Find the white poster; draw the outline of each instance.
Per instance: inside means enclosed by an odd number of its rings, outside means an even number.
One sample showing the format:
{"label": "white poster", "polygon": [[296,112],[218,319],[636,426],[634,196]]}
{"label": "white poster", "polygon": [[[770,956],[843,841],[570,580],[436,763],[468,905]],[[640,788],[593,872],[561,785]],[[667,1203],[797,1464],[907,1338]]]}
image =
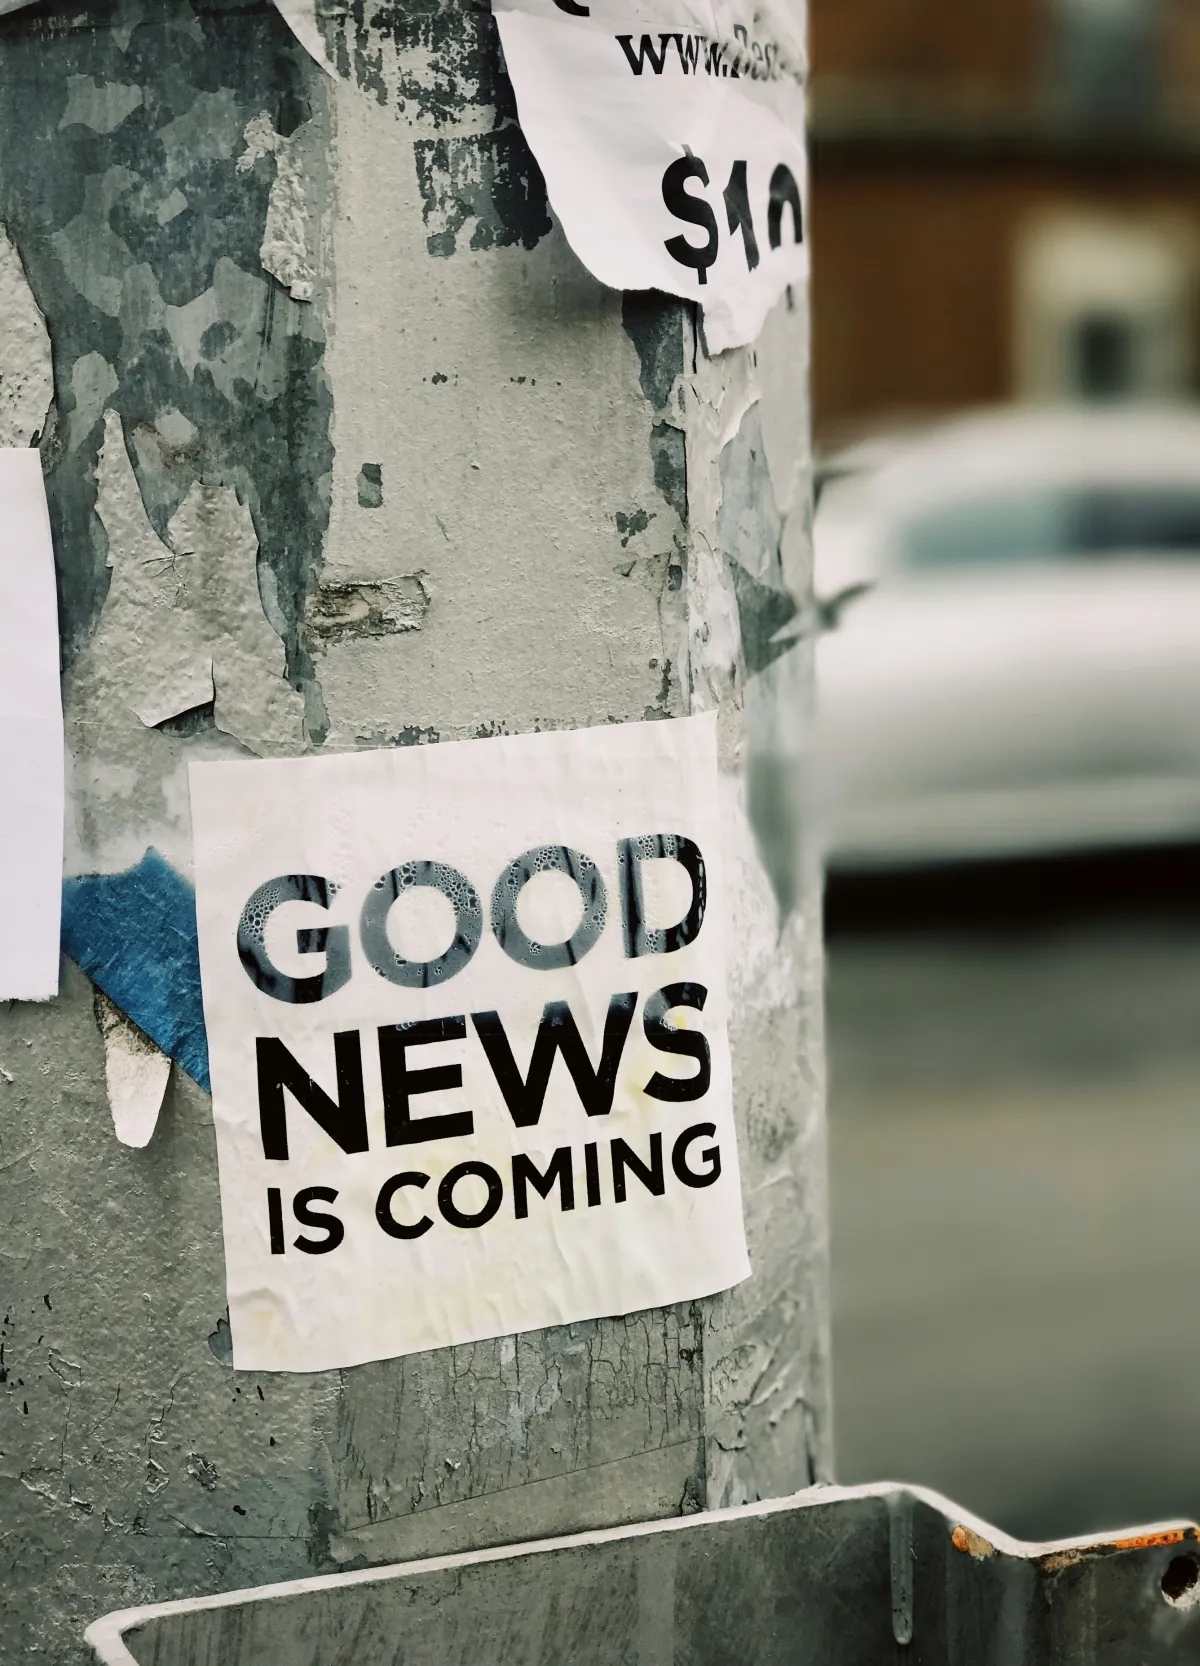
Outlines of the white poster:
{"label": "white poster", "polygon": [[216,1124],[234,1366],[246,1369],[313,1371],[701,1297],[748,1277],[731,1095],[723,934],[727,910],[720,849],[714,717],[276,761],[200,763],[190,768],[200,953]]}
{"label": "white poster", "polygon": [[786,288],[807,278],[803,8],[797,5],[755,6],[740,0],[492,0],[509,74],[514,85],[521,127],[545,175],[549,199],[575,253],[598,279],[618,289],[656,289],[702,302],[707,348],[714,352],[753,341]]}
{"label": "white poster", "polygon": [[0,861],[8,878],[0,900],[0,999],[45,1000],[58,994],[64,826],[64,739],[61,701],[59,633],[54,557],[40,455],[36,448],[0,448],[0,782]]}

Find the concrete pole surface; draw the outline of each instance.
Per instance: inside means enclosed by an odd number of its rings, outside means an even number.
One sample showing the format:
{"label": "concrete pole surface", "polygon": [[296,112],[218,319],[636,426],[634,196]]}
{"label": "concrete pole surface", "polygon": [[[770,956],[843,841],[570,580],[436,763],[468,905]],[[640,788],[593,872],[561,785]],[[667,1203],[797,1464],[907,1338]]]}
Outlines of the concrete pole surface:
{"label": "concrete pole surface", "polygon": [[[524,143],[485,0],[350,0],[329,10],[336,74],[313,61],[268,0],[38,0],[0,20],[0,443],[41,446],[58,559],[68,746],[68,874],[120,873],[152,847],[190,879],[189,760],[394,746],[717,710],[735,912],[730,924],[731,1038],[752,1280],[710,1300],[316,1375],[259,1375],[230,1369],[211,1101],[178,1066],[147,1149],[117,1143],[106,1101],[105,1050],[92,983],[68,961],[57,1001],[0,1010],[0,1583],[0,1658],[81,1661],[84,1624],[114,1607],[784,1495],[830,1474],[818,892],[800,848],[795,786],[810,680],[807,296],[797,289],[774,312],[757,347],[708,358],[692,308],[654,295],[613,293],[583,271],[549,213],[538,168]],[[183,660],[211,652],[212,688],[189,698]]]}

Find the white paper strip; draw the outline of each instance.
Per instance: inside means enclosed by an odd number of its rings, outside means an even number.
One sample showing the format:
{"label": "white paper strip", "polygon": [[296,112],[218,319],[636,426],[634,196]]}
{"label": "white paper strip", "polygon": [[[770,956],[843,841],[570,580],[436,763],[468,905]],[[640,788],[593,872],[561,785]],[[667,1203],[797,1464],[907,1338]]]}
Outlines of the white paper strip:
{"label": "white paper strip", "polygon": [[121,1143],[140,1150],[148,1144],[155,1130],[170,1076],[170,1058],[98,988],[95,993],[95,1012],[105,1047],[106,1084],[111,1115],[117,1137]]}
{"label": "white paper strip", "polygon": [[522,129],[545,175],[549,198],[574,252],[598,279],[618,289],[656,289],[702,302],[708,349],[715,352],[752,341],[788,285],[806,279],[803,41],[796,33],[799,11],[722,0],[492,0],[514,91]]}
{"label": "white paper strip", "polygon": [[7,879],[0,896],[0,999],[45,1000],[58,993],[64,809],[64,743],[59,672],[59,635],[53,549],[39,451],[25,448],[0,448],[0,782],[0,862]]}
{"label": "white paper strip", "polygon": [[713,717],[293,760],[191,766],[201,970],[212,1074],[234,1362],[238,1368],[314,1371],[708,1295],[747,1276],[726,1025],[724,915]]}

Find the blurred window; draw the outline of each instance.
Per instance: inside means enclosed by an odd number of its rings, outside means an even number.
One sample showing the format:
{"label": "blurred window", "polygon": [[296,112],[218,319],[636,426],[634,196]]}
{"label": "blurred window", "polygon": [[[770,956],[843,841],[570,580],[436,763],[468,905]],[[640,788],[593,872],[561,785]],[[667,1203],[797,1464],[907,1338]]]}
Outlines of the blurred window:
{"label": "blurred window", "polygon": [[1075,507],[1075,546],[1078,554],[1134,552],[1192,554],[1200,555],[1200,490],[1189,488],[1160,488],[1131,491],[1095,490],[1078,494]]}
{"label": "blurred window", "polygon": [[1077,360],[1075,381],[1079,395],[1086,400],[1108,400],[1128,397],[1135,388],[1135,352],[1134,331],[1130,319],[1113,314],[1087,313],[1079,320],[1076,333]]}
{"label": "blurred window", "polygon": [[1056,26],[1053,37],[1052,87],[1073,115],[1086,121],[1135,123],[1148,115],[1156,102],[1155,46],[1156,0],[1056,0],[1053,11]]}
{"label": "blurred window", "polygon": [[1200,487],[1107,488],[1089,487],[1000,496],[957,503],[909,521],[900,531],[901,566],[914,570],[1078,559],[1082,557],[1138,553],[1200,556]]}

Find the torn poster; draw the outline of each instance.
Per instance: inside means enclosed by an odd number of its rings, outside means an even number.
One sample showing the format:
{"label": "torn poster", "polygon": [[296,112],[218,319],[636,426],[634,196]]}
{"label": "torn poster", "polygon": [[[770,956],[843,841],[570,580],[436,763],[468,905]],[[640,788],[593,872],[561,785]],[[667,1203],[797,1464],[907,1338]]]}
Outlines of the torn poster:
{"label": "torn poster", "polygon": [[702,303],[707,346],[713,353],[752,341],[788,286],[807,279],[803,14],[788,6],[754,6],[739,0],[492,0],[524,135],[545,175],[549,200],[576,255],[598,279],[618,289],[659,289]]}
{"label": "torn poster", "polygon": [[177,1061],[203,1089],[211,1086],[201,997],[195,898],[191,886],[151,847],[136,866],[120,873],[79,876],[63,885],[62,949],[96,985],[166,1056]]}
{"label": "torn poster", "polygon": [[165,1053],[97,987],[95,991],[94,1010],[105,1048],[106,1089],[115,1132],[120,1142],[132,1148],[143,1149],[153,1136],[169,1081],[171,1061]]}
{"label": "torn poster", "polygon": [[45,1000],[58,994],[64,823],[64,737],[60,687],[58,614],[53,547],[39,451],[31,448],[0,448],[0,783],[0,853],[8,879],[0,899],[0,999]]}
{"label": "torn poster", "polygon": [[234,1365],[242,1369],[314,1371],[701,1297],[749,1276],[731,1098],[715,719],[711,717],[288,760],[198,763],[190,767],[201,972],[210,1054]]}

